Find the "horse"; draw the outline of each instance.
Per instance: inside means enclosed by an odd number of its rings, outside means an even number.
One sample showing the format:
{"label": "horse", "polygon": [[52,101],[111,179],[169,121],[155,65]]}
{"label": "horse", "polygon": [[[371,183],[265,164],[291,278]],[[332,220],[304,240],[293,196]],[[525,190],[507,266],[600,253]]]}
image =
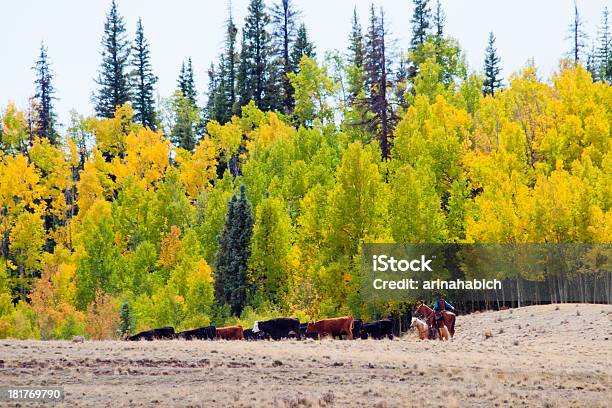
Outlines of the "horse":
{"label": "horse", "polygon": [[[447,330],[450,338],[454,337],[455,329],[455,322],[456,318],[455,314],[447,311],[442,314],[442,319],[440,319]],[[431,315],[435,312],[424,303],[421,303],[417,308],[415,312],[424,316],[428,321],[431,318],[433,324],[437,323],[435,319],[433,319],[433,315]],[[438,331],[443,331],[445,328],[437,327]],[[440,333],[441,336],[444,333]]]}
{"label": "horse", "polygon": [[416,328],[418,331],[420,340],[425,340],[429,338],[429,329],[427,323],[419,318],[413,317],[412,319],[410,328]]}

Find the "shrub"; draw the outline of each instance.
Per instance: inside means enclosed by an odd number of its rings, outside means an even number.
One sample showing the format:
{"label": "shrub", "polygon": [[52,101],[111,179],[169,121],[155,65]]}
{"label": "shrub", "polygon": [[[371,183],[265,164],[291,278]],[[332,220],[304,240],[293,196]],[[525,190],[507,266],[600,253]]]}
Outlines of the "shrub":
{"label": "shrub", "polygon": [[90,339],[98,340],[111,339],[116,337],[119,320],[119,314],[114,300],[111,295],[98,290],[96,293],[94,301],[90,303],[87,309],[86,326],[86,330],[87,334]]}

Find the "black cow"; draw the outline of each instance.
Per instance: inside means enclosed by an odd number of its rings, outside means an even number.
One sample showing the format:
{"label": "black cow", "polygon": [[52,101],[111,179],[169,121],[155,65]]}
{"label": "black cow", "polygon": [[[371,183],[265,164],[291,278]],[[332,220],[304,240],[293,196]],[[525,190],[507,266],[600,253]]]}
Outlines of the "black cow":
{"label": "black cow", "polygon": [[312,339],[317,340],[319,339],[319,337],[318,333],[307,333],[307,329],[308,323],[301,323],[300,326],[300,335],[303,337]]}
{"label": "black cow", "polygon": [[252,330],[254,329],[245,329],[243,333],[244,335],[245,340],[249,341],[253,341],[266,340],[270,338],[265,333],[261,331],[257,332],[257,333]]}
{"label": "black cow", "polygon": [[165,326],[167,327],[163,327],[141,332],[127,338],[127,340],[132,341],[146,340],[149,341],[155,340],[174,339],[175,337],[175,331],[173,327]]}
{"label": "black cow", "polygon": [[360,319],[355,319],[353,323],[353,328],[352,332],[353,336],[353,339],[361,338],[363,325],[363,321]]}
{"label": "black cow", "polygon": [[178,333],[177,336],[179,339],[192,340],[211,340],[215,339],[216,335],[216,326],[206,326],[208,327],[203,327],[191,330],[183,331]]}
{"label": "black cow", "polygon": [[382,340],[386,335],[389,339],[393,339],[393,322],[388,319],[379,320],[365,323],[362,326],[362,333],[361,338],[364,339],[372,338],[378,340]]}
{"label": "black cow", "polygon": [[290,333],[291,332],[295,333],[298,339],[301,339],[300,328],[300,323],[298,319],[290,318],[277,318],[264,321],[256,321],[253,328],[254,333],[262,332],[266,335],[270,336],[273,340],[279,340],[283,338],[288,338]]}

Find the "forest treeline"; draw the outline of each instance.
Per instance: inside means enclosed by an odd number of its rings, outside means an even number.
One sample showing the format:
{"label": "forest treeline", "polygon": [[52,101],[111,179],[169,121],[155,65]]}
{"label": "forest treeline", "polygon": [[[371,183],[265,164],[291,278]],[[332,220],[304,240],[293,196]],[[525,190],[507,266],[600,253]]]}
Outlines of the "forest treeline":
{"label": "forest treeline", "polygon": [[364,27],[355,11],[347,52],[333,52],[317,62],[316,48],[291,1],[283,0],[268,9],[261,0],[252,0],[241,31],[228,17],[226,43],[217,63],[210,67],[206,106],[200,107],[190,59],[181,66],[176,93],[158,105],[154,97],[155,81],[142,23],[139,19],[134,44],[128,42],[125,25],[114,0],[105,25],[102,58],[94,100],[96,117],[73,116],[62,135],[57,129],[52,72],[44,45],[34,68],[38,77],[30,109],[20,110],[11,102],[1,113],[0,214],[0,337],[39,338],[68,338],[76,334],[103,339],[137,330],[169,324],[179,329],[237,322],[249,325],[256,319],[284,315],[307,319],[345,314],[367,318],[398,309],[397,303],[364,303],[359,295],[361,243],[612,243],[612,102],[610,42],[606,17],[600,46],[583,67],[584,51],[579,40],[574,57],[562,61],[550,80],[542,80],[532,62],[502,82],[494,36],[490,34],[483,73],[469,70],[459,43],[445,33],[443,8],[424,0],[414,0],[413,37],[405,53],[392,59],[383,11],[373,7]]}

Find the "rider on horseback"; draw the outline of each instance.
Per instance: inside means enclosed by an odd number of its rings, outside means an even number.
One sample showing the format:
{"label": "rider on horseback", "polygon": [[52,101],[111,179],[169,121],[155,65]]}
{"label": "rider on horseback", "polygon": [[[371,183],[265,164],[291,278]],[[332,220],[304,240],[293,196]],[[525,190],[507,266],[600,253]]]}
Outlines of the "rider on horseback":
{"label": "rider on horseback", "polygon": [[431,328],[432,327],[435,319],[436,323],[445,314],[451,313],[451,311],[455,311],[455,308],[443,298],[442,294],[438,293],[435,297],[436,299],[434,303],[432,308],[433,310],[432,314],[428,318],[428,322]]}

